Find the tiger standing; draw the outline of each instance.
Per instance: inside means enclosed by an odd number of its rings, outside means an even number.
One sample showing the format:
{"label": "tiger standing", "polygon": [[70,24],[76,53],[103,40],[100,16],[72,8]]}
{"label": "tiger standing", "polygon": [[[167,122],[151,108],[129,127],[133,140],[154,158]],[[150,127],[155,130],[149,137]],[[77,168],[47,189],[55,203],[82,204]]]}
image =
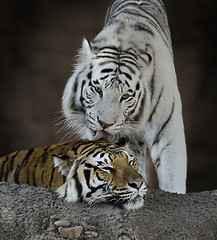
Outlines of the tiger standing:
{"label": "tiger standing", "polygon": [[140,171],[147,182],[146,157],[148,150],[156,170],[160,188],[165,191],[181,193],[186,193],[187,160],[181,101],[177,83],[170,33],[165,8],[161,0],[112,0],[106,15],[104,27],[91,43],[84,39],[75,69],[65,88],[62,100],[62,106],[67,125],[70,130],[77,132],[79,137],[95,140],[102,139],[113,142],[122,137],[125,138],[138,159]]}

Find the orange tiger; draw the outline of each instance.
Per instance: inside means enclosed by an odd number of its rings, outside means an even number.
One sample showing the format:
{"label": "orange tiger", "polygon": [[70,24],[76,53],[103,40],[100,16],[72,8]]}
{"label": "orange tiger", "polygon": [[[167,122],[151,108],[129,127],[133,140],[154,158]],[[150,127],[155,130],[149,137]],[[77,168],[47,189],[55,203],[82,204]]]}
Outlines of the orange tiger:
{"label": "orange tiger", "polygon": [[122,147],[113,143],[108,143],[102,140],[97,141],[81,140],[72,140],[70,141],[46,147],[38,148],[32,148],[28,150],[23,150],[15,152],[0,158],[0,181],[14,182],[20,184],[26,183],[35,187],[39,186],[54,190],[68,202],[83,201],[90,203],[101,202],[109,202],[129,210],[139,208],[143,206],[143,196],[146,194],[147,186],[142,177],[138,172],[138,165],[137,160],[126,147]]}

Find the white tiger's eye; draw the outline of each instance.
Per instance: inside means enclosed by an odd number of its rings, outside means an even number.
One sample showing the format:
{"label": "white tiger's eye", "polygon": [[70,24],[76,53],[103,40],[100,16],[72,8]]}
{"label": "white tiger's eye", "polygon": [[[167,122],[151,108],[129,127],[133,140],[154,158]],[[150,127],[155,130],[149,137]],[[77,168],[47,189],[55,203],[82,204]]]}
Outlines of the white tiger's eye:
{"label": "white tiger's eye", "polygon": [[100,94],[102,91],[102,89],[98,87],[95,87],[95,91]]}
{"label": "white tiger's eye", "polygon": [[121,101],[125,100],[129,98],[129,94],[123,94],[121,100]]}

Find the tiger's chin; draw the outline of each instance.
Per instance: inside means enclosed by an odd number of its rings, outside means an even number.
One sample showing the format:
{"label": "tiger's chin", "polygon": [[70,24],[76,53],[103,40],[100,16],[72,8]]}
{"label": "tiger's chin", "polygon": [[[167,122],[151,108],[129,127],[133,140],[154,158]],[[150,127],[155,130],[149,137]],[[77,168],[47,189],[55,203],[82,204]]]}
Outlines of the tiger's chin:
{"label": "tiger's chin", "polygon": [[131,210],[135,210],[140,208],[143,207],[144,203],[144,199],[140,195],[136,195],[134,198],[124,199],[117,197],[112,198],[107,200],[108,202],[117,206],[123,209],[125,209],[129,211]]}
{"label": "tiger's chin", "polygon": [[123,205],[124,209],[129,210],[135,210],[140,208],[143,207],[144,203],[144,199],[142,197],[138,195],[138,196],[133,199],[132,199],[129,201],[128,201]]}

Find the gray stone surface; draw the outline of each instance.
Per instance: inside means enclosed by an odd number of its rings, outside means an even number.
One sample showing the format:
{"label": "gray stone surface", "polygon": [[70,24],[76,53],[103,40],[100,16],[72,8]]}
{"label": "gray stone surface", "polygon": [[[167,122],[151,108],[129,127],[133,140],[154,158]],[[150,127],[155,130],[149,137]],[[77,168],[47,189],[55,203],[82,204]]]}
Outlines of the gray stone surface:
{"label": "gray stone surface", "polygon": [[171,194],[156,190],[150,190],[145,197],[145,204],[143,208],[135,211],[125,211],[107,204],[98,204],[90,207],[83,203],[67,203],[57,198],[56,194],[48,190],[40,188],[36,188],[25,185],[20,185],[5,183],[0,183],[0,239],[5,240],[39,239],[47,240],[51,240],[63,239],[60,233],[65,228],[56,226],[54,222],[61,219],[70,221],[71,225],[66,229],[80,229],[75,227],[82,226],[83,231],[80,235],[79,239],[126,240],[148,240],[155,239],[159,240],[163,239],[170,240],[179,239],[204,240],[217,239],[217,191],[209,191],[198,193],[191,193],[184,195]]}

